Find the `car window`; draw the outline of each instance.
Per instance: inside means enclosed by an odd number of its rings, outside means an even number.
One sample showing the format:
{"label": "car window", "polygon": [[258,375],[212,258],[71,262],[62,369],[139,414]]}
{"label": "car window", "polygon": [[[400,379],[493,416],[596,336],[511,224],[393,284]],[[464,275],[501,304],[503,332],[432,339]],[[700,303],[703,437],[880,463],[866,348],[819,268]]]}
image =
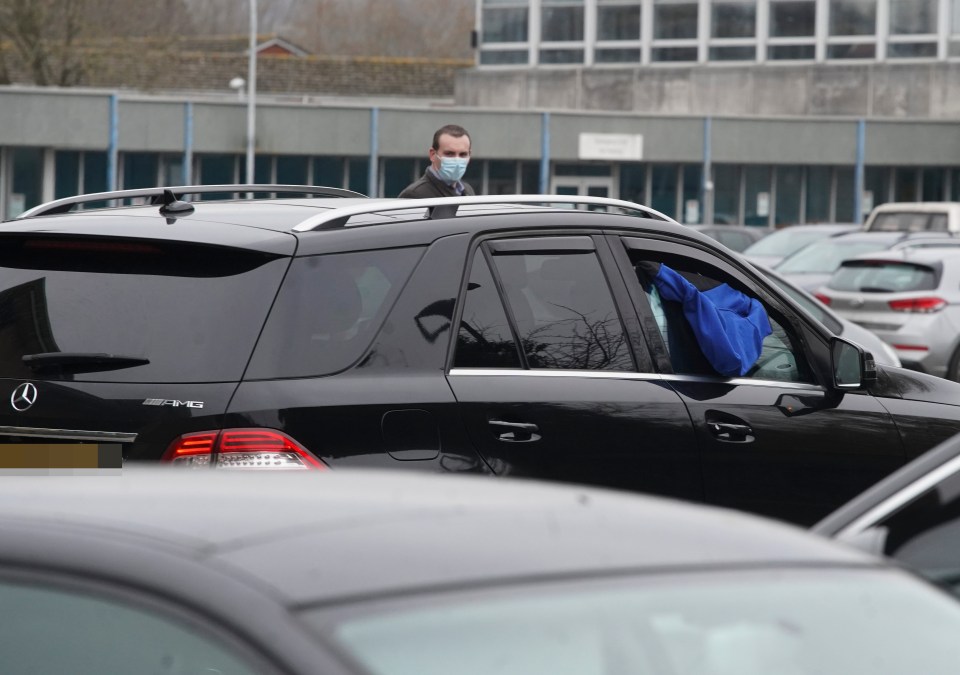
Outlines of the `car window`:
{"label": "car window", "polygon": [[827,283],[828,287],[835,290],[869,293],[881,293],[932,290],[937,287],[938,281],[936,271],[929,267],[911,263],[865,261],[861,262],[849,262],[840,267]]}
{"label": "car window", "polygon": [[879,521],[874,529],[880,535],[882,542],[882,553],[901,561],[936,581],[949,587],[955,593],[960,594],[960,472],[954,472],[935,486],[892,514]]}
{"label": "car window", "polygon": [[372,675],[501,675],[519,673],[527,675],[899,675],[954,675],[960,650],[955,634],[960,621],[960,606],[952,598],[896,570],[868,567],[797,569],[781,565],[779,569],[762,569],[675,573],[662,569],[646,578],[621,576],[603,581],[577,579],[559,583],[513,584],[509,587],[400,597],[348,607],[307,608],[304,621],[319,634],[351,655]]}
{"label": "car window", "polygon": [[794,232],[792,228],[788,227],[777,231],[763,238],[751,245],[743,252],[747,255],[768,256],[785,256],[813,242],[830,235],[831,231],[822,231],[803,229]]}
{"label": "car window", "polygon": [[[91,380],[113,382],[200,382],[240,380],[290,259],[233,248],[128,239],[38,238],[5,238],[0,254],[0,378]],[[59,353],[122,355],[140,359],[143,363],[129,367],[92,369],[30,368],[23,361],[24,355]],[[243,306],[223,311],[228,298],[243,298]]]}
{"label": "car window", "polygon": [[423,248],[399,248],[303,257],[293,261],[252,359],[247,375],[248,379],[314,376],[336,372],[349,366],[362,355],[422,253]]}
{"label": "car window", "polygon": [[[640,282],[657,325],[664,346],[668,353],[673,373],[709,376],[719,376],[704,355],[696,335],[684,314],[681,304],[663,299],[652,282],[649,269],[643,264],[650,262],[666,264],[699,287],[704,289],[726,284],[757,299],[733,279],[716,268],[694,260],[674,255],[646,253],[631,249],[630,254]],[[797,340],[786,327],[786,321],[762,302],[772,332],[763,339],[760,355],[752,367],[744,376],[757,379],[796,382],[814,382],[812,374]]]}
{"label": "car window", "polygon": [[575,252],[553,253],[524,252],[494,255],[493,260],[503,285],[509,306],[514,318],[527,364],[531,368],[634,371],[635,367],[625,333],[610,290],[595,252]]}
{"label": "car window", "polygon": [[932,230],[943,231],[947,230],[946,214],[932,214],[925,212],[881,212],[876,215],[870,227],[871,231],[911,232]]}
{"label": "car window", "polygon": [[230,673],[244,675],[262,672],[262,666],[254,668],[225,645],[204,635],[196,625],[158,614],[155,610],[57,588],[0,582],[0,672],[7,673],[70,673],[76,675],[100,675],[108,673],[210,673]]}
{"label": "car window", "polygon": [[454,365],[458,367],[479,367],[520,368],[521,364],[515,341],[502,303],[493,278],[482,251],[478,249],[475,255],[467,288],[457,341]]}
{"label": "car window", "polygon": [[785,259],[774,268],[778,271],[785,274],[794,273],[832,273],[845,259],[850,258],[862,253],[869,253],[887,248],[890,243],[884,239],[876,241],[867,241],[845,242],[839,239],[832,239],[813,243]]}

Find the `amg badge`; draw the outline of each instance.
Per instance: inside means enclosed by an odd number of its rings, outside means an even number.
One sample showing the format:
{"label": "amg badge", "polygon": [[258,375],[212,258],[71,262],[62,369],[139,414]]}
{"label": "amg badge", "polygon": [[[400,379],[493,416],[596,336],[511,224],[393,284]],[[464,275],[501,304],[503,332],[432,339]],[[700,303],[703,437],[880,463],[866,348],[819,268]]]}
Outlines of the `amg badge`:
{"label": "amg badge", "polygon": [[204,408],[204,402],[198,401],[183,401],[172,399],[147,399],[143,401],[142,405],[149,406],[189,407],[190,408]]}

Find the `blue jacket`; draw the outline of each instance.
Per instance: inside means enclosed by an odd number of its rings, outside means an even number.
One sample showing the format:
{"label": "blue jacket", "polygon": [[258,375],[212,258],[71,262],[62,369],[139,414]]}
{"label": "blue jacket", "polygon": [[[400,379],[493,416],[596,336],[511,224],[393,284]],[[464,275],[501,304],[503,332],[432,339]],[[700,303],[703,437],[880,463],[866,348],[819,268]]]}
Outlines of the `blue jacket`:
{"label": "blue jacket", "polygon": [[745,375],[759,358],[764,340],[772,331],[766,311],[761,303],[724,283],[705,291],[701,291],[675,271],[665,265],[661,265],[653,280],[662,298],[681,303],[683,312],[705,357],[713,368],[720,374],[729,377]]}

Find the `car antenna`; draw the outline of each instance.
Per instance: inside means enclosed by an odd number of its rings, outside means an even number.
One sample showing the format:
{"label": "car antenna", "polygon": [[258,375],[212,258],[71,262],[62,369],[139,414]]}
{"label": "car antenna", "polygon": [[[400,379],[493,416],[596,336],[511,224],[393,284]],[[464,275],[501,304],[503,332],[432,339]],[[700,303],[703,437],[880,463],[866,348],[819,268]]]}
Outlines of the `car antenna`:
{"label": "car antenna", "polygon": [[178,199],[172,190],[168,189],[164,189],[163,193],[162,204],[159,211],[163,215],[185,215],[194,211],[195,207],[188,202]]}

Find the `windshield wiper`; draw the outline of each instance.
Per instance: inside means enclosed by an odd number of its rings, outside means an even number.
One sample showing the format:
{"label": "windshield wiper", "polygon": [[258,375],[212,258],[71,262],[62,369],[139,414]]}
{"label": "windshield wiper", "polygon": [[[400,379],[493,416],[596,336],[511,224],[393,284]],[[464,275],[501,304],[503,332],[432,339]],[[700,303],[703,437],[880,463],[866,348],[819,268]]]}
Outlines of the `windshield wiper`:
{"label": "windshield wiper", "polygon": [[39,371],[44,370],[55,370],[72,373],[105,371],[120,369],[149,364],[149,359],[138,357],[100,353],[47,352],[22,356],[22,362],[31,369]]}
{"label": "windshield wiper", "polygon": [[860,288],[860,292],[871,293],[891,293],[898,292],[894,289],[876,286],[865,286]]}

